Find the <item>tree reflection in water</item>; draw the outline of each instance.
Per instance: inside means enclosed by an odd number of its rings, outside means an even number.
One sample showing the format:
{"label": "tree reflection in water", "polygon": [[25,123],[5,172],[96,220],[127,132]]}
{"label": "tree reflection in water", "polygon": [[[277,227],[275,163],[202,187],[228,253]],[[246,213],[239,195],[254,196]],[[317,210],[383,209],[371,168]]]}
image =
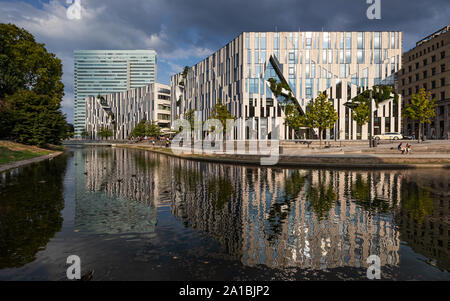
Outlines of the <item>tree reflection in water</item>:
{"label": "tree reflection in water", "polygon": [[[390,212],[393,208],[390,201],[384,197],[378,196],[376,190],[373,186],[373,181],[371,173],[368,175],[367,180],[364,180],[361,174],[358,174],[354,183],[351,188],[350,193],[351,198],[359,205],[366,210],[371,214],[378,213],[386,214]],[[397,200],[396,195],[391,200],[393,204],[397,204]]]}
{"label": "tree reflection in water", "polygon": [[45,249],[47,244],[61,229],[63,221],[62,212],[64,207],[63,190],[63,179],[66,169],[67,157],[63,155],[53,160],[46,161],[21,168],[17,171],[6,172],[0,175],[0,269],[21,267],[35,260],[37,252]]}
{"label": "tree reflection in water", "polygon": [[267,216],[268,227],[264,231],[268,241],[273,243],[279,236],[282,231],[282,226],[286,220],[291,210],[291,203],[296,202],[303,187],[305,183],[305,176],[301,174],[299,170],[293,170],[285,181],[284,191],[282,197],[275,200],[271,207]]}
{"label": "tree reflection in water", "polygon": [[319,172],[319,179],[318,184],[309,184],[307,191],[306,196],[308,203],[308,210],[313,211],[319,221],[323,220],[328,218],[328,212],[332,209],[334,204],[337,199],[337,196],[331,183],[327,184],[323,182],[322,176]]}

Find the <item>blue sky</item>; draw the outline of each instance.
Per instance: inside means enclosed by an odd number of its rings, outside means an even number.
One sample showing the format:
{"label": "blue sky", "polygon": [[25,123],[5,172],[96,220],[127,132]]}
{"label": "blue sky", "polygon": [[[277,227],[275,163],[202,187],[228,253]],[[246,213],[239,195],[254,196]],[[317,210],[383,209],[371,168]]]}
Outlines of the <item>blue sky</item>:
{"label": "blue sky", "polygon": [[359,30],[399,30],[404,32],[404,50],[414,47],[416,41],[448,24],[450,19],[450,1],[446,0],[381,0],[381,20],[368,20],[366,16],[368,5],[365,0],[222,0],[80,0],[83,9],[81,20],[69,20],[66,15],[68,5],[67,0],[0,0],[0,22],[15,24],[33,33],[38,41],[46,44],[47,49],[62,59],[64,66],[63,81],[65,85],[65,94],[63,108],[69,122],[73,122],[73,51],[80,49],[155,49],[158,53],[158,82],[169,84],[171,74],[181,71],[185,65],[193,65],[225,44],[243,31],[274,31],[276,26],[278,31],[317,30],[344,31]]}

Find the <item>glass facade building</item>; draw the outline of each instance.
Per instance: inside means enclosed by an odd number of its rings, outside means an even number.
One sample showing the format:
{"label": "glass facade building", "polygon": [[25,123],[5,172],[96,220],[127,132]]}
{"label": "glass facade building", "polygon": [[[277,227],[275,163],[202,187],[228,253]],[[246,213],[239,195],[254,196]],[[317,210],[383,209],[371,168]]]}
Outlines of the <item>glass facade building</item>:
{"label": "glass facade building", "polygon": [[[171,77],[172,95],[172,117],[181,116],[191,109],[201,111],[203,120],[207,119],[212,109],[220,98],[232,114],[246,124],[235,132],[234,139],[263,139],[276,126],[280,127],[280,139],[304,139],[308,136],[300,136],[285,125],[283,103],[271,92],[269,79],[288,84],[296,101],[304,114],[308,104],[322,92],[327,94],[339,116],[334,128],[326,131],[326,139],[349,140],[368,139],[369,125],[359,126],[352,118],[351,110],[345,104],[359,94],[376,85],[384,84],[395,85],[395,75],[401,67],[402,43],[402,33],[397,31],[385,32],[356,32],[244,32],[213,54],[191,67],[185,79],[183,73]],[[373,107],[374,117],[372,133],[377,134],[392,131],[400,131],[401,119],[401,107],[398,102],[390,100]],[[318,135],[309,131],[309,137]],[[253,124],[251,129],[247,124]]]}
{"label": "glass facade building", "polygon": [[121,92],[145,86],[156,82],[157,76],[157,53],[153,50],[80,50],[74,52],[74,122],[76,137],[80,137],[82,132],[86,127],[86,112],[85,99],[89,97],[100,95],[106,95],[117,92]]}

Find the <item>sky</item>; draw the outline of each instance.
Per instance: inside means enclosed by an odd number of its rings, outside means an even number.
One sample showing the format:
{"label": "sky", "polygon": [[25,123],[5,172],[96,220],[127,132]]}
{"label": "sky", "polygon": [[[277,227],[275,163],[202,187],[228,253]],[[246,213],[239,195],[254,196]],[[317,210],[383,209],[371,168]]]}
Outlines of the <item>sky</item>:
{"label": "sky", "polygon": [[[0,0],[0,23],[12,23],[31,32],[39,43],[44,43],[48,51],[56,54],[63,62],[63,82],[65,86],[65,94],[63,102],[63,110],[69,122],[73,123],[73,50],[131,49],[155,49],[158,54],[158,82],[169,84],[171,75],[182,71],[183,67],[193,65],[223,46],[242,32],[249,31],[357,31],[376,30],[403,31],[404,52],[413,48],[416,42],[439,29],[450,24],[450,0],[272,0],[79,0],[82,6],[81,19],[69,19],[66,12],[73,0]],[[366,12],[373,1],[381,1],[381,20],[368,20]]]}

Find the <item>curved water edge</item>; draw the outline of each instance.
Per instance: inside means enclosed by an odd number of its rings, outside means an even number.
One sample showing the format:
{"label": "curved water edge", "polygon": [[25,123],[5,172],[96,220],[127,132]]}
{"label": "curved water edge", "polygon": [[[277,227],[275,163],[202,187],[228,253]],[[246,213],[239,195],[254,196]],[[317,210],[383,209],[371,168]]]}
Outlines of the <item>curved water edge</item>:
{"label": "curved water edge", "polygon": [[[395,154],[390,155],[362,154],[319,154],[288,155],[290,156],[280,155],[274,167],[297,168],[322,168],[345,169],[389,169],[393,170],[412,169],[450,169],[450,156],[446,154],[427,154],[419,156],[407,156]],[[218,154],[214,155],[206,154],[174,154],[170,149],[158,148],[142,145],[118,144],[112,144],[108,146],[115,148],[139,149],[183,159],[216,163],[243,165],[252,165],[261,166],[261,159],[267,157],[256,155],[234,155]]]}
{"label": "curved water edge", "polygon": [[13,169],[28,165],[35,163],[38,163],[45,160],[51,160],[56,157],[64,153],[65,152],[53,152],[53,153],[46,155],[26,160],[19,161],[2,165],[0,167],[0,173]]}
{"label": "curved water edge", "polygon": [[68,255],[79,254],[86,270],[94,269],[97,280],[245,280],[366,279],[367,258],[371,255],[380,256],[383,279],[450,279],[449,242],[450,170],[350,170],[245,166],[194,161],[133,149],[97,147],[69,148],[66,154],[54,159],[0,174],[0,245],[7,246],[0,248],[0,279],[38,280],[62,280],[65,276],[65,261]]}

